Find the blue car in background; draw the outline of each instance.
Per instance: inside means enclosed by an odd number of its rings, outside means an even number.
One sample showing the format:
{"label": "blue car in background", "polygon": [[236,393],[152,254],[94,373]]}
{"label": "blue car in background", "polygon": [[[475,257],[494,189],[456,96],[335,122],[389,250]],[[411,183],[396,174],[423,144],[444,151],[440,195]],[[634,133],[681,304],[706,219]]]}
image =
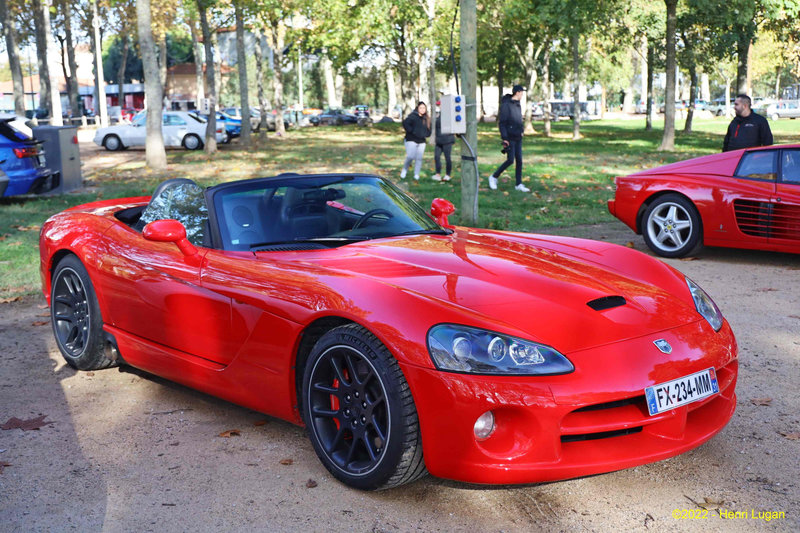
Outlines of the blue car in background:
{"label": "blue car in background", "polygon": [[[228,143],[232,138],[241,136],[241,120],[219,111],[216,111],[216,123],[224,123],[225,127],[226,138],[223,142]],[[207,120],[208,118],[208,114],[196,113],[200,116]]]}
{"label": "blue car in background", "polygon": [[32,138],[30,134],[24,131],[25,127],[20,125],[15,118],[2,118],[0,122],[0,175],[0,196],[11,196],[30,193],[37,194],[49,191],[58,185],[58,174],[53,174],[51,170],[46,167],[44,150],[42,148],[42,143]]}

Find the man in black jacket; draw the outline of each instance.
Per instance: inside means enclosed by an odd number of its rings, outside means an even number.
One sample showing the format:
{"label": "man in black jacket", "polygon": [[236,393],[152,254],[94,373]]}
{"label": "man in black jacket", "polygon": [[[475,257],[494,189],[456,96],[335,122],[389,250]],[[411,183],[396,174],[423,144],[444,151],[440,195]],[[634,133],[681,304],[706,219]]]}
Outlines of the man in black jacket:
{"label": "man in black jacket", "polygon": [[512,89],[512,95],[504,95],[499,113],[499,127],[503,144],[503,151],[508,157],[489,178],[489,187],[493,190],[497,189],[497,178],[515,161],[516,190],[523,192],[530,192],[529,188],[522,184],[522,138],[524,126],[520,101],[525,90],[522,85],[515,85]]}
{"label": "man in black jacket", "polygon": [[735,117],[729,125],[723,144],[723,152],[733,150],[745,148],[773,145],[773,137],[767,119],[751,110],[751,98],[745,94],[738,94],[734,103]]}

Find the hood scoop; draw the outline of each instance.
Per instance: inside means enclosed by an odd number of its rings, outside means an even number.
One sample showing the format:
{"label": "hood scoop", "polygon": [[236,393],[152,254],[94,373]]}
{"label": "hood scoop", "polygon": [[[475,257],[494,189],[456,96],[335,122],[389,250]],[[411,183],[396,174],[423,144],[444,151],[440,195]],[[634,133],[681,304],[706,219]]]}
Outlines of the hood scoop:
{"label": "hood scoop", "polygon": [[597,311],[601,311],[625,305],[627,303],[624,297],[620,296],[606,296],[587,302],[588,306]]}

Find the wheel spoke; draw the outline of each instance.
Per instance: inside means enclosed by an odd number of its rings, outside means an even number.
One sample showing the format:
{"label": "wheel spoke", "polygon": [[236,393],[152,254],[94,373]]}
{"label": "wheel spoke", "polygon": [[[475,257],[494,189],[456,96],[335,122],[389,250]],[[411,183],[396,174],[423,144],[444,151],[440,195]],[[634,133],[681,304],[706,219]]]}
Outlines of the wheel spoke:
{"label": "wheel spoke", "polygon": [[331,409],[325,409],[315,405],[312,409],[312,414],[316,416],[330,418],[335,418],[339,411]]}
{"label": "wheel spoke", "polygon": [[332,441],[325,446],[328,453],[331,453],[339,446],[343,439],[344,435],[346,431],[345,426],[341,425],[338,430]]}
{"label": "wheel spoke", "polygon": [[369,456],[371,461],[375,461],[377,458],[377,453],[375,452],[370,444],[369,439],[365,432],[362,436],[360,440],[361,440]]}
{"label": "wheel spoke", "polygon": [[348,380],[344,374],[343,369],[341,365],[338,361],[336,361],[334,357],[330,357],[329,361],[332,368],[335,373],[338,380],[341,383],[348,385],[350,384],[350,380]]}
{"label": "wheel spoke", "polygon": [[323,383],[316,383],[312,386],[315,391],[329,394],[338,395],[339,389],[335,387],[322,384]]}
{"label": "wheel spoke", "polygon": [[378,437],[380,438],[382,443],[386,443],[386,435],[378,420],[376,416],[373,415],[371,421],[372,429],[376,432]]}
{"label": "wheel spoke", "polygon": [[74,321],[74,317],[72,313],[68,314],[58,313],[54,315],[54,319],[60,321],[64,321],[72,323]]}
{"label": "wheel spoke", "polygon": [[71,308],[73,307],[73,300],[62,295],[63,296],[56,296],[53,303],[57,303],[65,305]]}
{"label": "wheel spoke", "polygon": [[671,238],[677,247],[679,247],[683,246],[685,241],[679,232],[676,231],[671,234]]}
{"label": "wheel spoke", "polygon": [[677,206],[673,205],[670,205],[667,215],[667,218],[674,220],[677,218]]}
{"label": "wheel spoke", "polygon": [[664,244],[664,242],[667,238],[671,238],[670,234],[665,231],[663,229],[658,232],[656,239],[659,243]]}
{"label": "wheel spoke", "polygon": [[682,231],[682,230],[691,228],[692,224],[690,220],[679,220],[681,221],[676,221],[673,225],[675,230],[678,231]]}

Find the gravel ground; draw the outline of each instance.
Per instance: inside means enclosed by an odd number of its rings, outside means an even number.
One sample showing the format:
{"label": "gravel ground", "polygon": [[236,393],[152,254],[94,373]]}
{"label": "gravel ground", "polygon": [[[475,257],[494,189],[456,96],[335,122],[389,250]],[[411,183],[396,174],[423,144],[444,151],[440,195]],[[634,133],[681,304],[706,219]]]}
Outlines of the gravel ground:
{"label": "gravel ground", "polygon": [[[400,489],[366,494],[341,486],[319,463],[302,429],[129,368],[79,373],[66,366],[54,343],[43,297],[0,304],[0,425],[13,416],[26,420],[46,414],[48,424],[36,431],[0,430],[0,466],[0,487],[0,531],[210,531],[535,531],[800,531],[800,367],[800,255],[708,248],[691,261],[666,261],[690,276],[714,297],[736,333],[740,349],[739,406],[730,424],[710,442],[679,457],[619,472],[548,484],[491,488],[461,484],[429,477]],[[608,240],[646,251],[642,241],[618,222],[551,231]],[[786,514],[769,522],[758,517],[773,511]],[[223,439],[220,432],[238,428],[241,435]],[[726,511],[742,513],[747,517],[722,518]]]}

